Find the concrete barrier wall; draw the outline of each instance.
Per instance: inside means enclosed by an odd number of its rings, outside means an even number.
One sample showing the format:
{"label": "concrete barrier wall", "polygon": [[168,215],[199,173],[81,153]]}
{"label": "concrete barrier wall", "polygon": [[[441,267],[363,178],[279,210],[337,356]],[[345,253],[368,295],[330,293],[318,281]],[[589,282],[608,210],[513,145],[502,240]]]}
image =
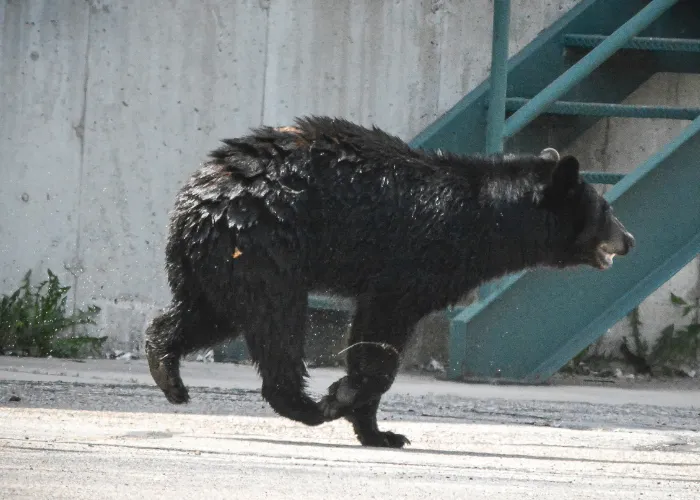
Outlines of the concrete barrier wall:
{"label": "concrete barrier wall", "polygon": [[[169,298],[162,264],[167,216],[177,188],[221,138],[236,135],[260,124],[288,124],[296,114],[331,114],[382,127],[408,140],[484,79],[490,70],[491,0],[368,0],[332,2],[321,0],[222,0],[132,2],[124,0],[9,0],[0,4],[0,251],[0,290],[13,290],[27,268],[42,276],[49,267],[73,287],[75,305],[94,303],[103,308],[96,333],[110,336],[114,347],[139,348],[146,322]],[[624,124],[606,120],[575,147],[579,154],[596,162],[595,167],[629,168],[642,159],[642,151],[629,155],[637,142],[625,132]],[[510,53],[518,51],[578,0],[515,0],[513,6]],[[669,286],[688,296],[693,293],[698,281],[696,263]],[[671,317],[663,298],[648,300],[656,318]],[[671,125],[652,134],[659,146],[672,134]],[[686,99],[698,98],[689,82]],[[610,149],[615,140],[621,144],[619,151]],[[651,85],[652,98],[662,91]]]}

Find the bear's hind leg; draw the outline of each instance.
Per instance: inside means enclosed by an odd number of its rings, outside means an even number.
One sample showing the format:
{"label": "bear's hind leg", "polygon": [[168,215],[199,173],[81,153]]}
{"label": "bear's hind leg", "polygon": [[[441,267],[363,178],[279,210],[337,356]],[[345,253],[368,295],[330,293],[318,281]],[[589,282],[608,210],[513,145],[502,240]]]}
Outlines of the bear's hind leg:
{"label": "bear's hind leg", "polygon": [[170,403],[181,404],[189,402],[189,395],[180,375],[180,357],[199,349],[212,346],[224,340],[235,338],[237,334],[232,325],[219,325],[213,321],[210,309],[203,304],[204,299],[200,298],[197,306],[174,302],[165,312],[152,320],[147,329],[145,349],[151,375]]}
{"label": "bear's hind leg", "polygon": [[392,385],[399,369],[400,359],[411,331],[420,317],[406,312],[406,308],[397,307],[398,301],[386,296],[359,299],[347,351],[347,376],[341,378],[329,387],[328,394],[319,402],[328,420],[344,417],[351,422],[359,441],[366,446],[390,447],[399,448],[409,443],[407,437],[378,429],[376,415],[381,397]]}
{"label": "bear's hind leg", "polygon": [[182,352],[175,344],[175,339],[180,336],[178,332],[181,322],[180,315],[175,307],[171,307],[162,314],[152,320],[146,331],[145,351],[152,377],[171,404],[181,404],[189,402],[189,395],[180,375],[179,363]]}

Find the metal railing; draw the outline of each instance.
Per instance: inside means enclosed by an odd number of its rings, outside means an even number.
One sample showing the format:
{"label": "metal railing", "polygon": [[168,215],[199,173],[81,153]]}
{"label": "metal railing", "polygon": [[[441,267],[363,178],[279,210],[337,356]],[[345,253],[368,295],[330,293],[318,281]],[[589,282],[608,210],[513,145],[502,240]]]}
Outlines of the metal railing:
{"label": "metal railing", "polygon": [[487,153],[502,153],[504,140],[516,134],[541,114],[553,103],[603,63],[615,52],[626,45],[637,35],[677,2],[679,0],[653,0],[625,23],[599,43],[586,55],[505,120],[506,105],[508,34],[510,11],[510,0],[494,0],[493,36],[492,51],[491,85],[486,144]]}

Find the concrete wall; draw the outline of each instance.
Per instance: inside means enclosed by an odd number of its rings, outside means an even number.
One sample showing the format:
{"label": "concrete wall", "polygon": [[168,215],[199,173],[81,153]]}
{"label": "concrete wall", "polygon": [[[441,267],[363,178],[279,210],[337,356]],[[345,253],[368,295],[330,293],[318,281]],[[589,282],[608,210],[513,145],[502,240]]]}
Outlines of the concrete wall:
{"label": "concrete wall", "polygon": [[[109,335],[115,347],[139,348],[146,322],[169,298],[162,266],[167,214],[179,185],[221,138],[242,133],[251,126],[288,123],[296,114],[331,114],[382,127],[408,140],[485,78],[490,68],[491,0],[361,0],[330,2],[322,0],[222,0],[132,2],[125,0],[7,0],[0,4],[0,243],[0,291],[14,289],[27,268],[42,275],[48,266],[73,286],[75,304],[95,303],[103,308],[97,333]],[[603,164],[634,166],[645,154],[613,119],[592,131],[578,146],[579,154]],[[510,53],[518,51],[578,0],[515,0],[513,6]],[[668,286],[687,297],[695,291],[697,264]],[[646,301],[655,318],[671,318],[662,294]],[[659,146],[668,138],[674,123],[650,133]],[[689,81],[678,96],[697,102],[698,95]],[[647,91],[654,99],[660,87],[651,86]]]}

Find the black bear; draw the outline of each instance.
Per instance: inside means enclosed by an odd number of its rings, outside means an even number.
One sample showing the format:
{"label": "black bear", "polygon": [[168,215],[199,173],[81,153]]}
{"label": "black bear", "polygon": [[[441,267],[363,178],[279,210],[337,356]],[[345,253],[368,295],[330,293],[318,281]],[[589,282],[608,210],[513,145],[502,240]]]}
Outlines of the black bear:
{"label": "black bear", "polygon": [[[179,374],[179,359],[185,354],[243,334],[262,379],[262,396],[279,415],[314,426],[343,416],[352,423],[359,442],[366,446],[400,447],[409,442],[403,435],[378,430],[376,416],[380,399],[393,383],[404,347],[416,323],[425,315],[457,302],[468,291],[502,275],[537,266],[566,267],[586,264],[603,270],[611,265],[614,254],[625,255],[635,241],[615,217],[608,203],[580,178],[578,160],[549,148],[537,155],[479,157],[418,150],[375,127],[368,128],[330,117],[303,117],[287,128],[260,127],[241,138],[227,140],[179,191],[170,221],[165,263],[173,299],[167,310],[151,322],[146,333],[146,351],[152,377],[171,403],[185,403],[190,398]],[[357,300],[347,353],[347,374],[329,387],[328,394],[317,403],[305,391],[307,373],[303,350],[308,292],[320,289]]]}

